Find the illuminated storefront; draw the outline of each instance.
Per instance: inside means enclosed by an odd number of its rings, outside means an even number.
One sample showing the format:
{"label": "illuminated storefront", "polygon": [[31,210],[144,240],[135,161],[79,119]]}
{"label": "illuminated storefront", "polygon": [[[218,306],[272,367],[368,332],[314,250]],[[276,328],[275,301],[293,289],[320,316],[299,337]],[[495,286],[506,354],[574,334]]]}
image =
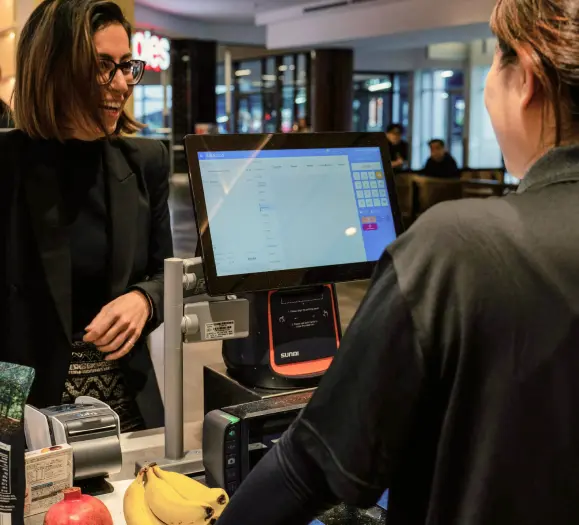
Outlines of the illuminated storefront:
{"label": "illuminated storefront", "polygon": [[466,117],[465,82],[463,70],[424,70],[415,74],[414,83],[414,113],[412,149],[412,169],[421,169],[431,154],[428,143],[431,139],[442,139],[446,144],[448,151],[456,161],[459,167],[465,166],[464,130]]}
{"label": "illuminated storefront", "polygon": [[228,88],[225,79],[225,64],[219,64],[217,71],[217,120],[219,133],[259,133],[288,132],[308,129],[310,125],[311,53],[293,53],[291,54],[270,56],[246,60],[232,61],[232,83],[229,88],[232,93],[232,116],[228,115],[226,109],[226,96]]}
{"label": "illuminated storefront", "polygon": [[168,138],[171,132],[172,122],[171,48],[170,40],[146,30],[139,30],[134,33],[132,40],[133,54],[136,59],[144,60],[147,64],[146,71],[142,81],[134,90],[134,112],[136,119],[148,126],[139,134],[150,137]]}
{"label": "illuminated storefront", "polygon": [[400,123],[404,128],[405,132],[409,130],[410,116],[410,81],[411,75],[407,73],[360,73],[354,75],[353,127],[354,131],[367,132],[383,132],[390,123]]}

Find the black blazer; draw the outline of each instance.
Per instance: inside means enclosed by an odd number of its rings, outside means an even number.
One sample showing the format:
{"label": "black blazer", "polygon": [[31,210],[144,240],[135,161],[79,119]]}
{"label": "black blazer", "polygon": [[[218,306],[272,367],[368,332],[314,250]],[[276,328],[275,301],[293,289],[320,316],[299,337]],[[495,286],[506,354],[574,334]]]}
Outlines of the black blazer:
{"label": "black blazer", "polygon": [[12,119],[12,115],[10,107],[2,100],[0,98],[0,128],[14,128],[14,123]]}
{"label": "black blazer", "polygon": [[[56,167],[58,144],[53,141],[33,140],[18,130],[0,135],[0,360],[30,366],[36,369],[36,377],[28,401],[39,408],[60,403],[71,356],[71,269],[70,246],[62,205]],[[120,361],[127,381],[137,392],[137,401],[148,428],[163,426],[163,407],[149,352],[145,343],[146,336],[162,323],[163,305],[163,260],[173,255],[168,204],[170,170],[167,151],[163,144],[154,140],[118,138],[107,142],[104,149],[104,167],[109,183],[111,226],[112,287],[114,298],[134,288],[142,289],[152,298],[155,313],[134,349]]]}

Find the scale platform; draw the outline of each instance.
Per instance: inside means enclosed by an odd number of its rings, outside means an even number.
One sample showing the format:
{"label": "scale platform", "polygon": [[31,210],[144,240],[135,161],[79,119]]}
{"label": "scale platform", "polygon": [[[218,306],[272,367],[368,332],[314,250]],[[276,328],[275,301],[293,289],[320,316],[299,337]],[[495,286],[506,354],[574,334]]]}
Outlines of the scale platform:
{"label": "scale platform", "polygon": [[243,384],[231,376],[226,366],[222,363],[211,365],[203,367],[204,411],[205,415],[214,410],[219,410],[223,408],[242,404],[300,392],[313,392],[316,388],[310,388],[287,390],[282,390],[266,389],[255,387],[249,387]]}

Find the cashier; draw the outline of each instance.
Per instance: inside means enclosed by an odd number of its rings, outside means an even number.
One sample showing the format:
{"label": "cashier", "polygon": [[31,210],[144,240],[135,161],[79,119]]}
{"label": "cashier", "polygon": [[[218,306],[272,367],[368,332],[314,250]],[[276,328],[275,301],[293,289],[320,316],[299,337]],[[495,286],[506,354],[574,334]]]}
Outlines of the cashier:
{"label": "cashier", "polygon": [[517,194],[499,199],[455,201],[434,207],[388,249],[381,259],[370,288],[344,338],[335,361],[300,418],[242,484],[219,523],[223,525],[304,525],[326,507],[340,501],[359,506],[371,506],[389,488],[388,525],[518,525],[579,523],[579,74],[579,30],[576,0],[498,0],[490,23],[499,41],[485,88],[485,102],[509,172],[522,179]]}

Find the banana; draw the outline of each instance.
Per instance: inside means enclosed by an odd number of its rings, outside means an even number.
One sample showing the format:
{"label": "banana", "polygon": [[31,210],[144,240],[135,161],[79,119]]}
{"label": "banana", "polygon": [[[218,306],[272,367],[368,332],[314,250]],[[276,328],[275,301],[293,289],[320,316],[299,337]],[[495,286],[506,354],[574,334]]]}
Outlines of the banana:
{"label": "banana", "polygon": [[151,467],[146,473],[145,494],[148,505],[157,518],[161,520],[168,525],[199,525],[213,522],[214,510],[211,506],[204,502],[187,500],[179,495],[169,484],[158,477]]}
{"label": "banana", "polygon": [[157,466],[152,467],[155,475],[170,485],[179,495],[187,500],[204,502],[211,506],[215,511],[214,518],[220,517],[229,501],[228,494],[221,488],[211,489],[200,483],[182,474],[163,470]]}
{"label": "banana", "polygon": [[143,484],[143,480],[145,469],[142,469],[135,480],[130,484],[125,493],[123,501],[123,509],[125,520],[127,525],[165,525],[152,512],[149,507],[145,498],[145,489]]}
{"label": "banana", "polygon": [[213,517],[218,518],[221,516],[229,502],[229,498],[225,490],[218,488],[209,489],[210,496],[208,501],[214,509],[215,513]]}

